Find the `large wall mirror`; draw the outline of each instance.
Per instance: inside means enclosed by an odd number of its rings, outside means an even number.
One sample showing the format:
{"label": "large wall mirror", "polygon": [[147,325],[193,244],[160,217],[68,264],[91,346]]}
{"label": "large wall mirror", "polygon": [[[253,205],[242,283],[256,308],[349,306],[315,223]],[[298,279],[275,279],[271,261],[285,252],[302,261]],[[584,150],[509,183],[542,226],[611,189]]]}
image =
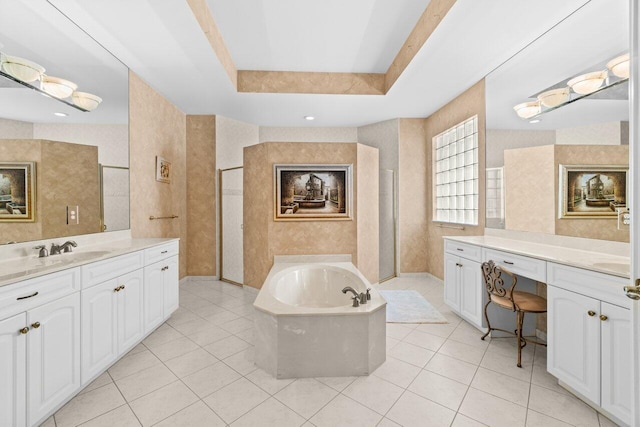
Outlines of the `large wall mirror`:
{"label": "large wall mirror", "polygon": [[15,1],[0,0],[0,143],[0,244],[129,229],[129,178],[128,69],[46,0]]}
{"label": "large wall mirror", "polygon": [[[618,225],[618,214],[626,207],[626,169],[629,163],[628,145],[629,127],[628,84],[620,68],[614,69],[621,77],[608,69],[609,62],[629,51],[629,13],[627,1],[590,0],[486,77],[486,107],[487,227],[628,242],[629,232]],[[567,89],[573,78],[591,72],[599,72],[607,70],[607,77],[594,80],[589,87]],[[540,93],[559,88],[544,104],[528,104],[529,110],[515,111],[514,106],[527,102],[536,102]]]}

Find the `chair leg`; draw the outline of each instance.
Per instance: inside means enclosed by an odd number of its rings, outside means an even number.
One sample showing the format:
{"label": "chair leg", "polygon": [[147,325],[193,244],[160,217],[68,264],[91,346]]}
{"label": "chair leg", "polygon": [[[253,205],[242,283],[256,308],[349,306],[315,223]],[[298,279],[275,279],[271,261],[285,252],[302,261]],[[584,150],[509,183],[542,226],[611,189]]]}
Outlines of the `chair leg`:
{"label": "chair leg", "polygon": [[488,307],[491,302],[490,298],[485,305],[484,310],[484,314],[487,325],[487,331],[481,338],[481,340],[483,340],[490,334],[491,330],[491,328],[489,320],[487,311]]}
{"label": "chair leg", "polygon": [[521,361],[523,344],[522,331],[524,316],[524,312],[520,311],[517,311],[517,328],[516,332],[518,344],[518,355],[517,366],[521,368],[522,366]]}

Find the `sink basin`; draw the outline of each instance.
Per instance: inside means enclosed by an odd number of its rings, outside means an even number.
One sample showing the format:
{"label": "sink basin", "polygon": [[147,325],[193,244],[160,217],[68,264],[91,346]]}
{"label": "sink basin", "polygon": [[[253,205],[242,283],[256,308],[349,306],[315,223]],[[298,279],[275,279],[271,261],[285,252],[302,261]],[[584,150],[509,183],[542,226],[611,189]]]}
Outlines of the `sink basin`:
{"label": "sink basin", "polygon": [[[70,262],[85,261],[99,258],[110,253],[109,251],[89,251],[85,252],[79,252],[65,253],[61,254],[61,260],[67,260]],[[57,255],[52,256],[57,258]]]}

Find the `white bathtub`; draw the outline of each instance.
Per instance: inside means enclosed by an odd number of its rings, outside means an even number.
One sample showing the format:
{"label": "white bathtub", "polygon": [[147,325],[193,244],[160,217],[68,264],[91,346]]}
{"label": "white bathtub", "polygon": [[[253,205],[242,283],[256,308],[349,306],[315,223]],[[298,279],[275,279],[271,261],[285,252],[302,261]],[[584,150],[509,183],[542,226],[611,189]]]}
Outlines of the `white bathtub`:
{"label": "white bathtub", "polygon": [[384,362],[386,355],[386,302],[375,289],[371,289],[371,301],[358,307],[352,307],[351,293],[344,294],[340,291],[347,286],[354,288],[359,294],[372,286],[350,261],[350,256],[336,256],[276,257],[276,261],[255,301],[256,354],[255,359],[257,365],[277,378],[367,375]]}

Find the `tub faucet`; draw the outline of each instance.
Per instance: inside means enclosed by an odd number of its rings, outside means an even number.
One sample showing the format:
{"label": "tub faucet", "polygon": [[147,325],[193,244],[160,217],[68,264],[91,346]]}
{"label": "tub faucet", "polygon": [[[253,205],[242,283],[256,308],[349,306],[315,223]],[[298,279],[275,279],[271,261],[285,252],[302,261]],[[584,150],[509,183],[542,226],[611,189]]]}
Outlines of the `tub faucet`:
{"label": "tub faucet", "polygon": [[68,241],[61,245],[60,246],[60,250],[61,250],[66,253],[71,252],[72,252],[72,247],[77,247],[77,243],[74,241]]}
{"label": "tub faucet", "polygon": [[51,246],[49,253],[51,255],[55,255],[60,254],[60,245],[58,245],[54,243],[52,243]]}
{"label": "tub faucet", "polygon": [[358,294],[352,287],[348,286],[342,289],[342,293],[347,294],[345,293],[349,292],[353,293],[354,297],[352,299],[354,300],[353,307],[357,307],[361,304],[366,304],[367,302],[367,294],[363,293]]}
{"label": "tub faucet", "polygon": [[355,297],[359,297],[359,295],[352,287],[348,286],[342,289],[342,293],[345,294],[348,292],[352,292],[354,296]]}

